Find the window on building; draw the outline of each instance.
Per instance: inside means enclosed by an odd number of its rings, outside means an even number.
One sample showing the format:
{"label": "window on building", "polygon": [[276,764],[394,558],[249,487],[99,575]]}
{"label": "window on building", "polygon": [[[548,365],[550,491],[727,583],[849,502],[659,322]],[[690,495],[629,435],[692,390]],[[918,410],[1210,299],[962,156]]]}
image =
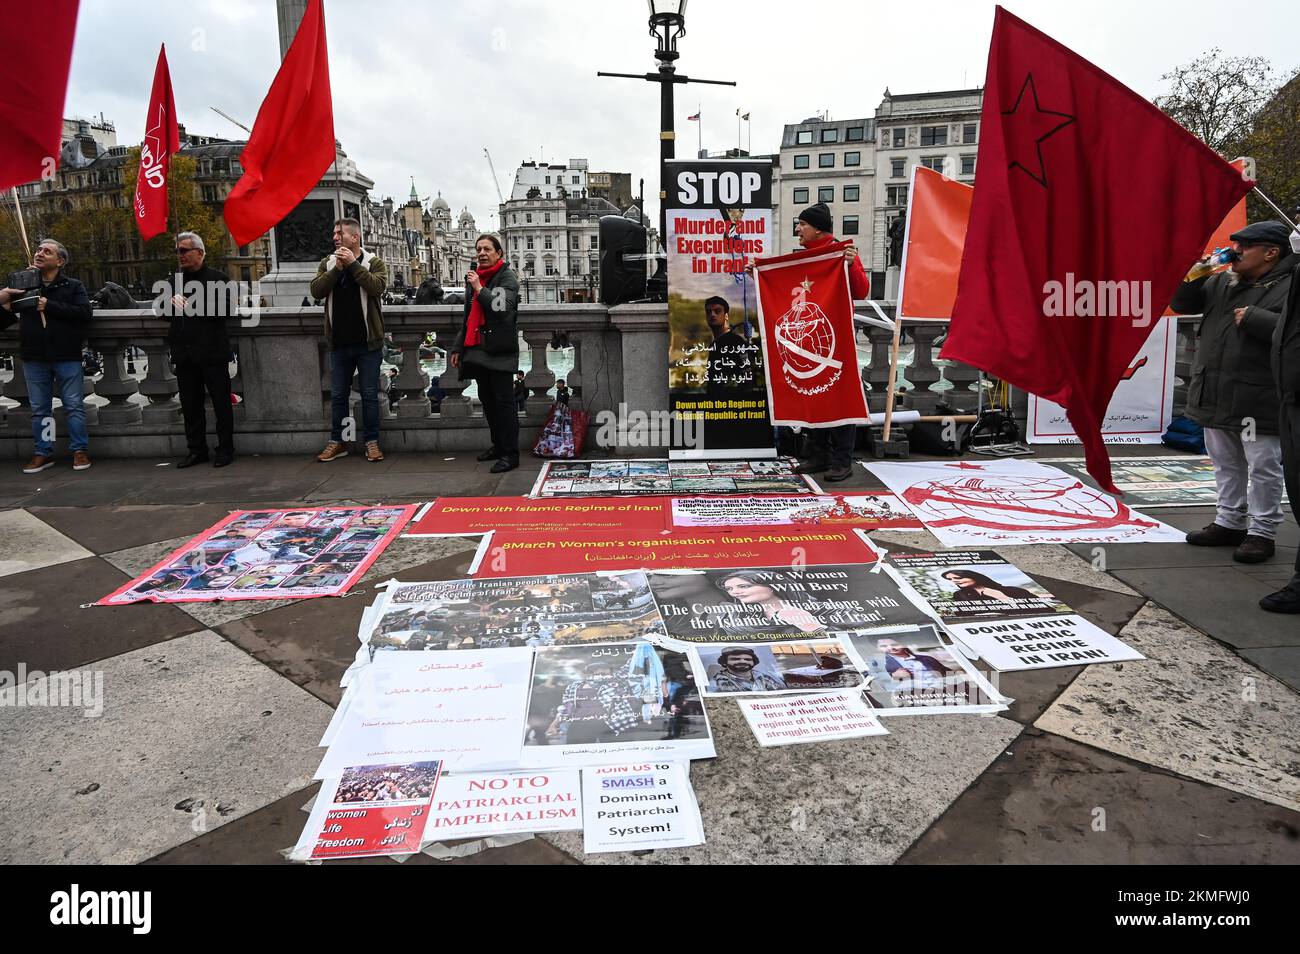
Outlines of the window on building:
{"label": "window on building", "polygon": [[241,245],[238,250],[239,257],[247,257],[249,254],[249,245]]}
{"label": "window on building", "polygon": [[921,158],[921,164],[926,168],[943,174],[945,166],[945,156],[931,156]]}
{"label": "window on building", "polygon": [[794,167],[796,170],[803,169],[809,169],[809,162],[810,158],[808,154],[794,155]]}
{"label": "window on building", "polygon": [[553,247],[552,237],[548,235],[544,239],[544,249],[551,250]]}
{"label": "window on building", "polygon": [[833,168],[835,164],[835,153],[821,153],[819,156],[819,168]]}
{"label": "window on building", "polygon": [[517,217],[517,213],[511,213],[511,224],[517,224],[518,220]]}
{"label": "window on building", "polygon": [[526,236],[526,250],[534,250],[534,236]]}
{"label": "window on building", "polygon": [[890,160],[891,170],[890,174],[892,178],[901,178],[905,176],[906,160],[901,158],[894,158]]}
{"label": "window on building", "polygon": [[861,156],[860,152],[854,151],[852,152],[846,152],[844,156],[844,165],[854,167],[861,165]]}
{"label": "window on building", "polygon": [[533,213],[529,212],[525,214],[526,216],[526,223],[531,223],[532,221],[532,214]]}
{"label": "window on building", "polygon": [[906,146],[906,127],[894,128],[892,132],[892,148],[901,148]]}
{"label": "window on building", "polygon": [[846,141],[853,142],[859,142],[864,141],[865,127],[861,126],[855,126],[853,127],[848,127],[846,131]]}
{"label": "window on building", "polygon": [[834,201],[834,187],[818,187],[818,202],[828,203]]}
{"label": "window on building", "polygon": [[835,143],[839,141],[838,136],[838,129],[834,128],[823,128],[821,131],[821,143]]}
{"label": "window on building", "polygon": [[859,215],[847,215],[843,217],[842,224],[841,235],[855,235],[859,234]]}
{"label": "window on building", "polygon": [[551,184],[551,177],[548,175],[544,177],[544,183],[548,185]]}
{"label": "window on building", "polygon": [[963,125],[962,136],[962,144],[972,144],[976,143],[976,135],[977,125],[974,123],[968,123]]}
{"label": "window on building", "polygon": [[598,235],[590,235],[590,240],[589,247],[592,249],[598,249]]}
{"label": "window on building", "polygon": [[844,186],[843,191],[843,200],[846,202],[855,202],[860,200],[860,186]]}
{"label": "window on building", "polygon": [[571,237],[571,248],[576,250],[580,248],[580,241],[579,236],[575,235]]}
{"label": "window on building", "polygon": [[580,181],[580,177],[577,175],[572,175],[572,185],[578,185]]}
{"label": "window on building", "polygon": [[796,144],[811,144],[813,141],[813,134],[811,130],[801,130],[796,133]]}
{"label": "window on building", "polygon": [[809,200],[809,192],[808,188],[797,188],[793,190],[792,200],[795,204],[806,205]]}
{"label": "window on building", "polygon": [[921,138],[920,143],[923,147],[927,146],[946,145],[948,131],[947,126],[923,126],[921,129]]}
{"label": "window on building", "polygon": [[891,185],[887,187],[887,195],[886,204],[889,206],[903,206],[907,205],[908,185]]}
{"label": "window on building", "polygon": [[551,213],[544,213],[544,223],[551,223]]}
{"label": "window on building", "polygon": [[962,175],[975,175],[976,156],[972,155],[963,155],[960,160],[960,170]]}

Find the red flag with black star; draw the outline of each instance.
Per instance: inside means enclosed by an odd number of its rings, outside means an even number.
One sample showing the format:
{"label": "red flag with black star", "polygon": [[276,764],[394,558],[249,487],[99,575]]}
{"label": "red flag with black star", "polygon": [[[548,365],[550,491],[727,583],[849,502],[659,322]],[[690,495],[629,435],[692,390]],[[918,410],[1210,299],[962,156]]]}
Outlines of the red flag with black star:
{"label": "red flag with black star", "polygon": [[180,148],[175,106],[164,45],[159,52],[145,126],[145,135],[141,148],[134,204],[135,220],[143,240],[147,241],[166,230],[169,205],[167,187],[171,158]]}
{"label": "red flag with black star", "polygon": [[1062,405],[1085,449],[1089,474],[1108,492],[1116,493],[1100,428],[1112,394],[1212,231],[1252,185],[1231,165],[1145,99],[1059,43],[998,6],[992,36],[982,112],[976,183],[951,325],[940,357],[973,365],[1027,391]]}

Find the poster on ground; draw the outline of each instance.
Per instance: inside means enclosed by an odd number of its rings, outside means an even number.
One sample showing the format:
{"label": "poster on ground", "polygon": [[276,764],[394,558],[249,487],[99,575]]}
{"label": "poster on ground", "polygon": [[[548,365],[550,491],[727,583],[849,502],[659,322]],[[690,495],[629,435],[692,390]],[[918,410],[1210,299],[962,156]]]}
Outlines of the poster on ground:
{"label": "poster on ground", "polygon": [[413,854],[419,851],[429,814],[429,806],[440,781],[440,762],[422,762],[353,766],[345,768],[340,777],[326,779],[321,787],[299,841],[289,855],[292,860],[300,861],[372,856]]}
{"label": "poster on ground", "polygon": [[839,639],[818,640],[691,647],[690,653],[703,679],[704,696],[775,695],[857,688],[863,679]]}
{"label": "poster on ground", "polygon": [[858,362],[852,298],[849,288],[848,266],[843,254],[851,243],[840,242],[761,260],[755,267],[760,292],[759,317],[772,425],[819,427],[870,423]]}
{"label": "poster on ground", "polygon": [[[1115,389],[1102,424],[1102,439],[1109,444],[1159,444],[1172,419],[1175,381],[1175,358],[1177,339],[1177,318],[1157,319],[1152,328],[1151,335],[1131,362]],[[1062,406],[1030,393],[1027,415],[1026,439],[1029,444],[1080,444]]]}
{"label": "poster on ground", "polygon": [[876,563],[880,553],[850,528],[816,527],[767,530],[761,527],[726,531],[718,529],[648,531],[576,532],[554,537],[499,531],[483,538],[471,572],[475,578],[507,577],[532,574],[671,568],[740,568],[762,565],[832,563]]}
{"label": "poster on ground", "polygon": [[1001,695],[992,683],[975,668],[960,649],[945,639],[933,624],[889,632],[855,632],[844,635],[859,667],[866,676],[863,698],[882,718],[900,715],[936,715],[960,713],[989,713],[1005,710],[1010,700]]}
{"label": "poster on ground", "polygon": [[576,830],[581,828],[581,781],[577,769],[537,772],[464,773],[444,776],[430,805],[425,833],[426,840],[441,841],[512,834]]}
{"label": "poster on ground", "polygon": [[820,742],[889,734],[876,712],[866,701],[862,693],[854,690],[760,698],[738,698],[736,702],[760,745],[766,747],[798,743]]}
{"label": "poster on ground", "polygon": [[291,599],[342,595],[359,580],[411,518],[417,508],[413,505],[386,507],[336,507],[234,512],[159,562],[155,566],[102,599],[95,605],[119,605],[143,601],[170,603],[256,599]]}
{"label": "poster on ground", "polygon": [[647,574],[670,641],[685,644],[772,642],[830,636],[842,631],[920,625],[930,621],[928,613],[917,606],[888,572],[873,572],[869,565],[825,565],[793,567],[787,565],[726,570],[654,572]]}
{"label": "poster on ground", "polygon": [[405,536],[462,536],[479,535],[499,530],[521,533],[555,534],[559,533],[616,530],[661,530],[667,527],[668,498],[649,497],[633,499],[622,497],[605,497],[538,499],[526,497],[439,497],[412,521]]}
{"label": "poster on ground", "polygon": [[644,572],[555,574],[503,579],[475,579],[389,585],[364,639],[363,653],[371,658],[390,651],[432,651],[531,647],[596,642],[628,641],[663,636],[662,622]]}
{"label": "poster on ground", "polygon": [[972,461],[871,462],[864,465],[892,491],[898,494],[944,546],[956,548],[1052,543],[1184,542],[1185,533],[1130,508],[1124,503],[1059,470],[1031,460],[1005,459],[977,463]]}
{"label": "poster on ground", "polygon": [[941,553],[891,554],[888,560],[900,577],[927,603],[955,637],[1000,671],[1144,659],[1142,655],[1088,621],[1051,593],[1048,588],[993,551],[950,551]]}
{"label": "poster on ground", "polygon": [[898,496],[890,493],[863,493],[859,494],[801,497],[676,497],[671,500],[671,520],[676,527],[794,526],[800,527],[917,530],[924,528]]}
{"label": "poster on ground", "polygon": [[644,851],[704,844],[704,835],[697,800],[689,778],[689,763],[660,761],[583,769],[584,851],[590,853],[617,851]]}
{"label": "poster on ground", "polygon": [[715,756],[711,731],[688,655],[646,642],[627,644],[555,646],[537,648],[520,763],[527,769],[603,765],[629,760],[688,760]]}
{"label": "poster on ground", "polygon": [[771,254],[775,248],[772,218],[771,161],[694,159],[667,162],[666,236],[669,334],[668,375],[670,411],[675,421],[671,454],[674,459],[737,457],[754,458],[775,456],[763,370],[755,284],[745,267],[754,257]]}
{"label": "poster on ground", "polygon": [[821,490],[809,476],[794,473],[797,462],[787,458],[774,458],[770,460],[750,459],[695,461],[653,459],[594,461],[549,461],[544,463],[530,495],[534,498],[561,497],[702,494],[820,494]]}
{"label": "poster on ground", "polygon": [[[1213,463],[1208,456],[1184,456],[1111,458],[1112,477],[1117,488],[1123,492],[1125,501],[1131,505],[1147,508],[1211,505],[1218,503]],[[1096,486],[1087,473],[1082,459],[1048,459],[1041,462],[1080,479],[1090,486]]]}

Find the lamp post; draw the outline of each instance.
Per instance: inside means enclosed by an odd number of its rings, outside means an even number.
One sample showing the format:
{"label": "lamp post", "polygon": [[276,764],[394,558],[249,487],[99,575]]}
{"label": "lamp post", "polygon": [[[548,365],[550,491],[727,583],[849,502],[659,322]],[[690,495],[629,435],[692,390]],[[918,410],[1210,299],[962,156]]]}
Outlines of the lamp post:
{"label": "lamp post", "polygon": [[676,41],[685,35],[685,11],[688,0],[647,0],[650,13],[649,24],[650,35],[656,38],[657,47],[654,55],[659,64],[657,73],[635,74],[598,71],[597,76],[641,79],[660,84],[660,242],[666,241],[666,202],[668,195],[667,162],[675,158],[674,103],[673,88],[675,84],[698,83],[736,86],[735,81],[723,81],[695,79],[676,73],[675,61],[679,58]]}

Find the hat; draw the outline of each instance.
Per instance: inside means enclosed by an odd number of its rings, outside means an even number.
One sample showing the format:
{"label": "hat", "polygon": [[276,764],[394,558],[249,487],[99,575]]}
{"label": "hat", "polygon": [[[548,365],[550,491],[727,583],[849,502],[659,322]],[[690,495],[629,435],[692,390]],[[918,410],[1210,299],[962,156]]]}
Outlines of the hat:
{"label": "hat", "polygon": [[1276,221],[1266,221],[1253,223],[1229,236],[1231,240],[1254,244],[1268,244],[1278,246],[1285,250],[1289,247],[1289,241],[1290,229],[1280,222]]}
{"label": "hat", "polygon": [[831,232],[833,228],[833,219],[829,207],[824,203],[820,202],[809,207],[799,214],[798,219],[806,223],[821,232]]}

